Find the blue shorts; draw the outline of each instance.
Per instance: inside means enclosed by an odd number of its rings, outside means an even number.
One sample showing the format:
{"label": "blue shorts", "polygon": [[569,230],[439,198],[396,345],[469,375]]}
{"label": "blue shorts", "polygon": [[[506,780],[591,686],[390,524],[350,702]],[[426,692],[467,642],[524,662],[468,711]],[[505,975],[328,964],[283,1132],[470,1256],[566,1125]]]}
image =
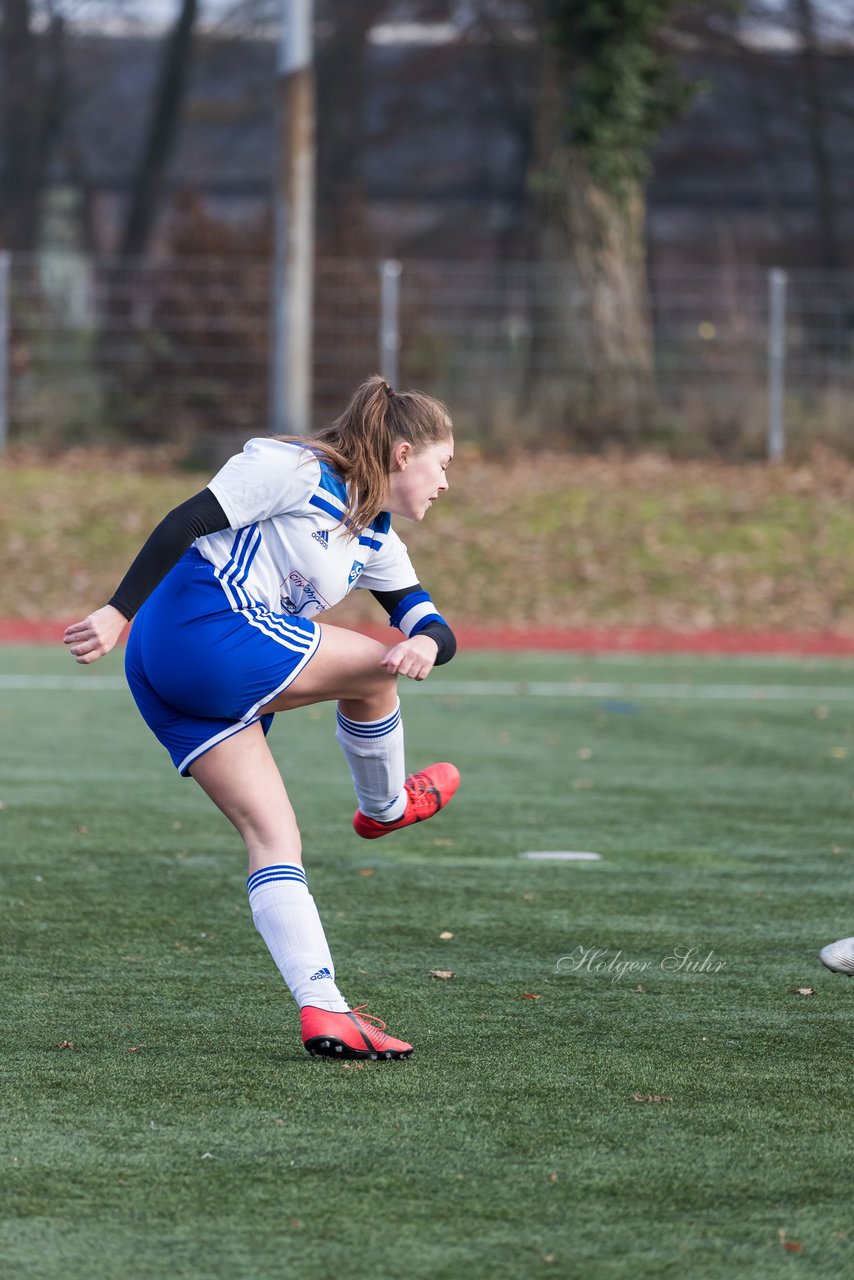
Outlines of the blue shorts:
{"label": "blue shorts", "polygon": [[320,627],[309,620],[273,612],[260,605],[234,612],[211,564],[192,547],[149,597],[134,619],[126,649],[125,668],[130,689],[143,718],[170,755],[181,774],[186,776],[191,763],[213,746],[259,720],[266,734],[274,717],[260,710],[295,679],[314,655],[320,641]]}

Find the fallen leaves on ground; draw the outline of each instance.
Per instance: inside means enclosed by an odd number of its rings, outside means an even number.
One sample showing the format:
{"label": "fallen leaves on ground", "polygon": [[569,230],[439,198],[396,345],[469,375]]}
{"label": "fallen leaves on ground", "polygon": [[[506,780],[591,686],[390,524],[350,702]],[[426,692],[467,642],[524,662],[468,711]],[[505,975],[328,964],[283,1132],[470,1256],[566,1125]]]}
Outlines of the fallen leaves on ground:
{"label": "fallen leaves on ground", "polygon": [[[807,460],[771,468],[761,462],[675,461],[651,454],[592,456],[533,451],[513,459],[482,457],[476,449],[458,450],[453,493],[429,520],[406,533],[415,563],[439,560],[449,544],[459,548],[454,572],[443,584],[443,612],[473,624],[493,622],[495,598],[505,600],[507,626],[647,626],[684,630],[720,627],[789,631],[854,630],[854,561],[849,553],[854,530],[854,465],[826,449],[814,449]],[[81,600],[108,598],[150,529],[171,508],[206,484],[211,476],[181,470],[175,450],[150,457],[125,450],[69,450],[60,459],[18,446],[8,449],[0,466],[0,547],[9,570],[0,582],[0,617],[75,617]],[[376,605],[364,590],[337,607],[341,625],[376,619]],[[512,540],[516,554],[506,562],[493,554],[496,527]]]}

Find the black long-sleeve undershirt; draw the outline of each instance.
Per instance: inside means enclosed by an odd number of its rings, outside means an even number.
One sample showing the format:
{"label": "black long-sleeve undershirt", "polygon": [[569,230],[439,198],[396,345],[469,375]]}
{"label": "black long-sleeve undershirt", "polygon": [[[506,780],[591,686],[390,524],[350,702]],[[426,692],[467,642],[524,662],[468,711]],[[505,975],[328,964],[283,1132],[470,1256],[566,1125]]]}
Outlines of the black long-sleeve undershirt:
{"label": "black long-sleeve undershirt", "polygon": [[153,531],[139,552],[109,603],[130,620],[155,588],[198,537],[225,530],[230,527],[229,519],[212,491],[206,488],[169,512]]}

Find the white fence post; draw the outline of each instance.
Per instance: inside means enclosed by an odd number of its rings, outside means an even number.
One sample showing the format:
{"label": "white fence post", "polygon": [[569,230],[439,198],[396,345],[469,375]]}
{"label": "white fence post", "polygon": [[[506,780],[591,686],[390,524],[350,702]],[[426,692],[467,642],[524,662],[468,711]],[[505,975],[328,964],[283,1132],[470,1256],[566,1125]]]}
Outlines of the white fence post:
{"label": "white fence post", "polygon": [[11,256],[8,251],[1,251],[0,256],[0,455],[5,451],[8,437],[9,403],[9,358],[10,324],[9,312],[10,306],[10,276]]}
{"label": "white fence post", "polygon": [[787,274],[785,270],[774,268],[768,272],[768,403],[767,448],[768,459],[773,462],[783,461],[785,448],[784,400],[785,396],[786,314]]}
{"label": "white fence post", "polygon": [[394,389],[397,385],[400,344],[400,281],[402,266],[399,261],[392,259],[383,259],[379,265],[381,283],[380,300],[380,322],[379,343],[380,373]]}

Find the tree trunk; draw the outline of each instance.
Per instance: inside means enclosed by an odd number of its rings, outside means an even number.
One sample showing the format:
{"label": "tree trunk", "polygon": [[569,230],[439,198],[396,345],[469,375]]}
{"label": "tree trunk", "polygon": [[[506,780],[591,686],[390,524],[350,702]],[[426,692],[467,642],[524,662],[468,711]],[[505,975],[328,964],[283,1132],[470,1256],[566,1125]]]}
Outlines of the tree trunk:
{"label": "tree trunk", "polygon": [[161,336],[153,329],[150,313],[154,302],[146,286],[145,265],[125,260],[145,258],[157,219],[166,174],[178,134],[189,76],[193,34],[198,8],[197,0],[181,0],[179,13],[165,42],[158,80],[148,110],[148,120],[142,152],[134,169],[117,259],[107,264],[102,283],[97,352],[112,429],[142,441],[157,437],[163,428],[158,423],[153,430],[140,408],[152,383],[156,348]]}
{"label": "tree trunk", "polygon": [[366,46],[368,32],[388,9],[387,0],[360,0],[359,4],[338,6],[334,10],[334,25],[317,50],[317,118],[324,123],[317,136],[317,241],[320,252],[326,256],[356,257],[373,255],[374,245],[365,212],[364,195],[359,177],[359,164],[364,148],[364,106],[367,83]]}
{"label": "tree trunk", "polygon": [[525,408],[543,425],[550,424],[589,443],[631,437],[637,430],[652,398],[653,354],[649,301],[645,269],[645,204],[640,183],[626,178],[619,192],[612,192],[593,179],[584,151],[566,138],[565,110],[552,51],[545,51],[538,106],[536,165],[531,181],[537,213],[537,289]]}
{"label": "tree trunk", "polygon": [[167,42],[142,156],[134,177],[120,250],[122,256],[138,256],[146,251],[156,216],[164,178],[177,135],[189,72],[193,33],[197,11],[197,0],[181,0],[181,9]]}
{"label": "tree trunk", "polygon": [[814,178],[819,257],[823,268],[828,271],[836,270],[842,265],[837,224],[830,149],[828,143],[827,116],[813,0],[792,0],[793,15],[801,46],[801,63],[803,69],[809,155]]}
{"label": "tree trunk", "polygon": [[63,24],[59,17],[52,18],[46,39],[37,37],[32,28],[32,15],[29,0],[3,0],[0,30],[0,55],[2,59],[2,88],[0,95],[0,248],[31,253],[36,247],[39,233],[41,201],[53,134],[61,114],[63,47]]}

